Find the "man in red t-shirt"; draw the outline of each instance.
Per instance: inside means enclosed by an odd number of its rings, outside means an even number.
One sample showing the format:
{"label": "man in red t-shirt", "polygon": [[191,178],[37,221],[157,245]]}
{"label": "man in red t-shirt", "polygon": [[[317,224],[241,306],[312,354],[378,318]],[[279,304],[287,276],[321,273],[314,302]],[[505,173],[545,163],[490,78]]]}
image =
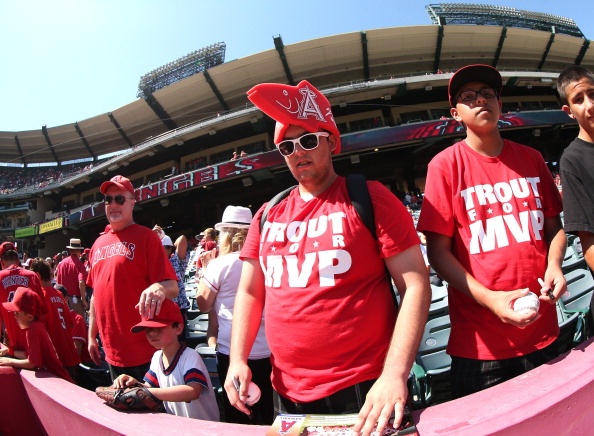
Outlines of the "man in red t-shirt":
{"label": "man in red t-shirt", "polygon": [[[452,393],[456,397],[467,395],[505,381],[548,361],[557,354],[554,342],[559,333],[555,303],[567,289],[561,267],[567,243],[559,215],[562,209],[560,196],[541,154],[536,150],[501,138],[498,127],[501,105],[502,77],[495,68],[485,65],[471,65],[461,69],[451,77],[449,89],[452,116],[466,127],[466,138],[436,155],[429,164],[423,205],[417,228],[426,235],[428,256],[431,265],[448,284],[451,331],[447,351],[451,356]],[[514,312],[514,301],[530,292],[536,294],[540,302],[539,310]]]}
{"label": "man in red t-shirt", "polygon": [[[299,186],[270,210],[260,235],[261,208],[252,222],[241,256],[244,262],[233,315],[230,364],[225,386],[231,405],[248,414],[244,404],[251,375],[246,362],[266,305],[265,318],[266,334],[273,358],[272,381],[279,411],[287,413],[360,413],[355,429],[368,436],[376,423],[380,434],[393,412],[397,423],[401,420],[407,396],[407,380],[423,331],[431,295],[428,275],[411,218],[397,198],[378,182],[367,182],[375,214],[377,241],[369,232],[351,203],[344,177],[337,176],[332,163],[332,155],[340,152],[340,135],[333,118],[328,100],[308,82],[304,81],[295,86],[260,84],[248,92],[249,99],[277,122],[274,141]],[[397,316],[385,270],[386,266],[403,299]],[[235,389],[233,379],[239,380],[239,394]]]}
{"label": "man in red t-shirt", "polygon": [[159,313],[163,300],[175,298],[178,293],[177,275],[164,253],[161,242],[152,230],[134,223],[133,210],[135,202],[133,184],[124,176],[114,176],[111,180],[103,183],[100,188],[101,193],[105,195],[105,210],[110,226],[94,243],[89,256],[91,266],[86,284],[94,289],[89,315],[89,352],[95,363],[99,365],[101,361],[97,338],[99,332],[107,362],[113,379],[122,374],[128,374],[138,379],[142,379],[148,369],[155,348],[144,339],[130,332],[131,327],[136,324],[141,316],[150,318]]}
{"label": "man in red t-shirt", "polygon": [[70,243],[67,247],[70,255],[62,260],[58,265],[56,271],[56,282],[63,285],[66,289],[68,293],[68,298],[70,306],[74,311],[84,316],[85,312],[88,308],[88,304],[86,300],[86,283],[87,273],[83,263],[80,261],[79,257],[84,248],[81,244],[81,239],[71,238]]}
{"label": "man in red t-shirt", "polygon": [[[43,294],[40,281],[36,274],[20,266],[18,255],[13,244],[9,242],[4,242],[0,247],[0,265],[2,269],[0,272],[0,302],[11,302],[17,288],[22,286],[30,288],[35,292],[43,299]],[[13,315],[8,312],[0,305],[0,325],[4,326],[0,330],[3,337],[3,341],[9,345],[9,350],[11,353],[15,350],[24,350],[26,346],[26,333],[18,325]],[[45,316],[48,308],[44,305],[41,309],[41,319],[45,322]]]}

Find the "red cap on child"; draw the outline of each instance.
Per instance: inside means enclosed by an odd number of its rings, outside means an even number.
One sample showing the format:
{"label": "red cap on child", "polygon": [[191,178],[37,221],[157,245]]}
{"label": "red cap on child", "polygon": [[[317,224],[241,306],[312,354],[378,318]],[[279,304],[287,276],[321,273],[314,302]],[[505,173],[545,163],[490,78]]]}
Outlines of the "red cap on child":
{"label": "red cap on child", "polygon": [[159,315],[149,318],[142,317],[142,321],[131,328],[131,333],[137,333],[146,328],[154,328],[165,327],[174,323],[183,323],[184,321],[179,306],[171,300],[165,299],[162,303]]}
{"label": "red cap on child", "polygon": [[29,288],[24,287],[17,288],[12,301],[1,303],[6,310],[14,312],[21,311],[34,316],[37,317],[41,314],[41,303],[39,295]]}

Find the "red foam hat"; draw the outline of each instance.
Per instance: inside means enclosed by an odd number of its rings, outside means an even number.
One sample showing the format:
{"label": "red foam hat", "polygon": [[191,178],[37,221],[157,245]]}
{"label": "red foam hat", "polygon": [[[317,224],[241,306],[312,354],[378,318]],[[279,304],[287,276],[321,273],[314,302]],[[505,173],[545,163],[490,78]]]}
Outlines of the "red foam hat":
{"label": "red foam hat", "polygon": [[12,301],[1,303],[6,310],[14,312],[21,311],[36,317],[40,315],[42,311],[42,303],[39,295],[28,287],[18,287],[16,290]]}
{"label": "red foam hat", "polygon": [[130,192],[134,195],[134,188],[132,184],[129,179],[125,177],[120,175],[116,175],[109,180],[103,183],[100,188],[100,192],[103,194],[106,194],[106,192],[110,187],[115,186],[121,190]]}
{"label": "red foam hat", "polygon": [[272,83],[265,83],[254,86],[246,93],[252,103],[277,122],[274,135],[274,143],[279,144],[284,138],[285,132],[290,125],[300,126],[309,132],[316,132],[324,129],[334,135],[336,139],[336,147],[334,154],[340,153],[340,135],[334,119],[329,101],[323,94],[307,81],[303,80],[296,86]]}
{"label": "red foam hat", "polygon": [[184,321],[179,306],[171,300],[165,299],[162,304],[159,315],[149,318],[142,317],[142,321],[131,328],[131,333],[137,333],[147,328],[154,328],[165,327],[174,323],[183,323]]}

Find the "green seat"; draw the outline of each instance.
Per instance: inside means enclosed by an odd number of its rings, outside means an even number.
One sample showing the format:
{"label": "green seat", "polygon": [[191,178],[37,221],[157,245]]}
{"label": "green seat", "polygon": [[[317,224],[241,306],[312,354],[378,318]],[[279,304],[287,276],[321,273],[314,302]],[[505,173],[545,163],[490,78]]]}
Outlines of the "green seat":
{"label": "green seat", "polygon": [[413,386],[413,395],[415,406],[420,407],[426,407],[433,404],[437,404],[451,399],[450,389],[449,374],[451,363],[451,357],[445,352],[451,330],[449,315],[428,319],[411,374],[411,382]]}

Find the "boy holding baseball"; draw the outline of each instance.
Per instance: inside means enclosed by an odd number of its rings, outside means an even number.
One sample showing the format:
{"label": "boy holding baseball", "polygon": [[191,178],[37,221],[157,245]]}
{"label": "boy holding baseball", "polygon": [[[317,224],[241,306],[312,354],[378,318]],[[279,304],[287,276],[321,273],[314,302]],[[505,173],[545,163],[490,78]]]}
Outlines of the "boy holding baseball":
{"label": "boy holding baseball", "polygon": [[[466,128],[466,138],[436,155],[429,164],[424,201],[417,229],[426,234],[428,254],[431,265],[448,284],[451,331],[447,352],[452,356],[451,375],[453,396],[459,397],[479,391],[512,378],[546,362],[557,355],[555,340],[559,333],[554,302],[567,290],[561,267],[566,241],[559,215],[562,209],[561,198],[543,158],[538,151],[502,138],[498,128],[501,106],[502,77],[495,68],[485,65],[470,65],[457,71],[450,80],[448,90],[452,116]],[[540,302],[538,310],[514,311],[514,302],[530,292],[536,294]]]}
{"label": "boy holding baseball", "polygon": [[[215,421],[219,421],[219,410],[208,372],[200,356],[195,350],[188,348],[180,343],[178,338],[184,327],[182,314],[178,306],[172,300],[164,299],[160,313],[151,319],[143,317],[141,322],[132,327],[131,332],[136,333],[144,331],[147,339],[151,345],[158,349],[152,357],[149,370],[144,377],[144,385],[158,399],[163,401],[167,413],[192,418]],[[122,388],[139,383],[131,376],[124,374],[116,378],[113,383],[113,388]]]}

